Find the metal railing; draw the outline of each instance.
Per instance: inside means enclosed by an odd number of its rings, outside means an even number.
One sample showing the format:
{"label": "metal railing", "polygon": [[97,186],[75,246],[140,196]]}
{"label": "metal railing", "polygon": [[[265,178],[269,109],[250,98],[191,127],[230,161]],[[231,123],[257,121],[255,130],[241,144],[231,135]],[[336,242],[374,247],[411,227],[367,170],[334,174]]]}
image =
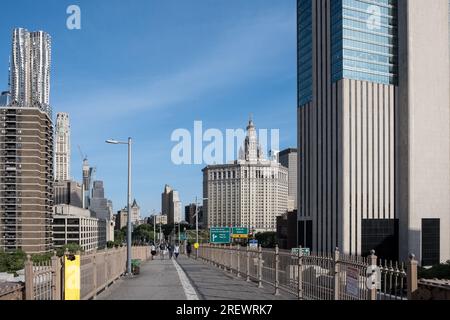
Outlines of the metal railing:
{"label": "metal railing", "polygon": [[300,249],[297,255],[277,248],[273,249],[253,248],[228,245],[224,246],[207,244],[200,247],[198,253],[200,259],[219,268],[230,272],[249,281],[256,282],[260,288],[266,286],[273,287],[275,296],[279,294],[281,290],[295,295],[302,300],[405,300],[410,294],[408,287],[414,289],[417,285],[417,263],[412,256],[407,265],[379,260],[373,251],[369,257],[351,256],[340,253],[338,249],[331,253],[308,255],[303,255]]}
{"label": "metal railing", "polygon": [[[125,247],[95,251],[80,255],[80,299],[85,300],[95,298],[99,293],[112,284],[116,280],[126,273],[126,264],[127,252]],[[25,296],[26,300],[60,300],[64,299],[64,260],[54,254],[50,261],[35,263],[31,260],[31,256],[28,256],[25,265]],[[132,248],[132,258],[146,261],[150,259],[150,249],[148,246],[142,247],[137,246]]]}

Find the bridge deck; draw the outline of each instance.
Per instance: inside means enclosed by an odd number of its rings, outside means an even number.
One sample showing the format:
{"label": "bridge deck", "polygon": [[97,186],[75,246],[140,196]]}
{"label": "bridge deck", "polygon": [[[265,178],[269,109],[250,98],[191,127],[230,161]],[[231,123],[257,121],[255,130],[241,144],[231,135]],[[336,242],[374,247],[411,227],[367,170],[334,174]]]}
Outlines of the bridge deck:
{"label": "bridge deck", "polygon": [[246,282],[244,278],[239,278],[215,267],[193,259],[189,259],[184,256],[179,256],[177,263],[168,259],[162,260],[157,258],[142,265],[140,274],[130,279],[122,278],[98,296],[96,300],[185,300],[189,299],[210,300],[280,300],[297,299],[294,296],[281,292],[281,296],[273,296],[273,287],[266,286],[260,290],[254,282]]}

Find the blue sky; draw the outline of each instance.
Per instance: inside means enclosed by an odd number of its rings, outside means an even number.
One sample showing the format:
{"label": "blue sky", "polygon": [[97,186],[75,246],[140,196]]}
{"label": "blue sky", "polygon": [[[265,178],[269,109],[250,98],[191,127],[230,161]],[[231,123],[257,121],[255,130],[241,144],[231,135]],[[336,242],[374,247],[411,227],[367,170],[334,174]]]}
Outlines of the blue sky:
{"label": "blue sky", "polygon": [[[126,146],[105,145],[104,141],[109,138],[124,139],[131,135],[135,142],[133,153],[133,195],[141,206],[144,215],[149,215],[153,209],[160,211],[160,196],[166,183],[179,191],[183,205],[192,202],[196,195],[202,196],[202,165],[173,165],[171,159],[171,151],[175,144],[171,139],[172,132],[179,127],[193,131],[194,121],[201,120],[204,128],[233,129],[244,128],[251,113],[258,128],[280,129],[280,148],[296,146],[296,0],[81,0],[15,0],[2,3],[2,16],[0,23],[0,91],[7,88],[8,59],[10,54],[11,29],[15,27],[47,31],[52,37],[52,77],[51,100],[54,112],[70,112],[72,132],[72,159],[71,174],[78,181],[81,176],[81,157],[76,146],[80,145],[92,165],[97,168],[96,179],[105,181],[106,196],[112,199],[115,211],[126,205]],[[71,3],[81,7],[82,30],[67,30],[66,25],[66,9]]]}

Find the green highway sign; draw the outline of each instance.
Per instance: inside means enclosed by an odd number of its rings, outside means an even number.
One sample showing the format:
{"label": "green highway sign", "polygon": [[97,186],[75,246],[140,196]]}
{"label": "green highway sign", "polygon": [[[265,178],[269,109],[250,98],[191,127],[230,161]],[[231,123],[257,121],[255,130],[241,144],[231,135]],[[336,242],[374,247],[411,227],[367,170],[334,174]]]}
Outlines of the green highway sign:
{"label": "green highway sign", "polygon": [[231,243],[231,231],[229,227],[221,227],[219,228],[211,228],[210,231],[210,242],[214,244],[227,244]]}
{"label": "green highway sign", "polygon": [[232,230],[232,237],[234,238],[238,238],[247,239],[249,234],[249,229],[245,227],[233,227]]}
{"label": "green highway sign", "polygon": [[[305,256],[309,256],[310,254],[310,249],[308,248],[301,248],[302,255]],[[297,255],[299,254],[299,248],[292,248],[292,249],[291,253]]]}

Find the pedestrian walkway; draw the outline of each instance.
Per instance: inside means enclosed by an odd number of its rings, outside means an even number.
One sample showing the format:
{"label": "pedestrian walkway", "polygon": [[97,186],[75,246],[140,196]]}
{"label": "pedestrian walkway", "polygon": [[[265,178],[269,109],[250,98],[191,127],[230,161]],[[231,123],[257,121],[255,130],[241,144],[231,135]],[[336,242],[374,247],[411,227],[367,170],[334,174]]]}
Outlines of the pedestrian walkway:
{"label": "pedestrian walkway", "polygon": [[239,278],[235,275],[231,275],[230,273],[207,264],[199,260],[183,258],[178,261],[189,278],[198,295],[200,300],[296,300],[296,297],[282,292],[278,297],[274,295],[274,288],[268,285],[263,288],[258,288],[257,284],[253,282],[246,282],[244,277]]}
{"label": "pedestrian walkway", "polygon": [[239,278],[215,267],[204,263],[199,260],[189,259],[184,256],[180,256],[177,261],[167,259],[163,260],[157,259],[142,264],[140,274],[131,278],[122,278],[98,296],[96,300],[212,300],[278,300],[297,299],[293,296],[284,293],[280,296],[273,296],[273,287],[268,286],[261,289],[254,282],[246,282],[244,278]]}
{"label": "pedestrian walkway", "polygon": [[163,260],[157,259],[142,264],[140,274],[132,277],[131,279],[123,278],[119,280],[109,288],[98,296],[96,300],[185,300],[186,296],[183,290],[177,271],[174,266],[172,261],[167,258]]}

